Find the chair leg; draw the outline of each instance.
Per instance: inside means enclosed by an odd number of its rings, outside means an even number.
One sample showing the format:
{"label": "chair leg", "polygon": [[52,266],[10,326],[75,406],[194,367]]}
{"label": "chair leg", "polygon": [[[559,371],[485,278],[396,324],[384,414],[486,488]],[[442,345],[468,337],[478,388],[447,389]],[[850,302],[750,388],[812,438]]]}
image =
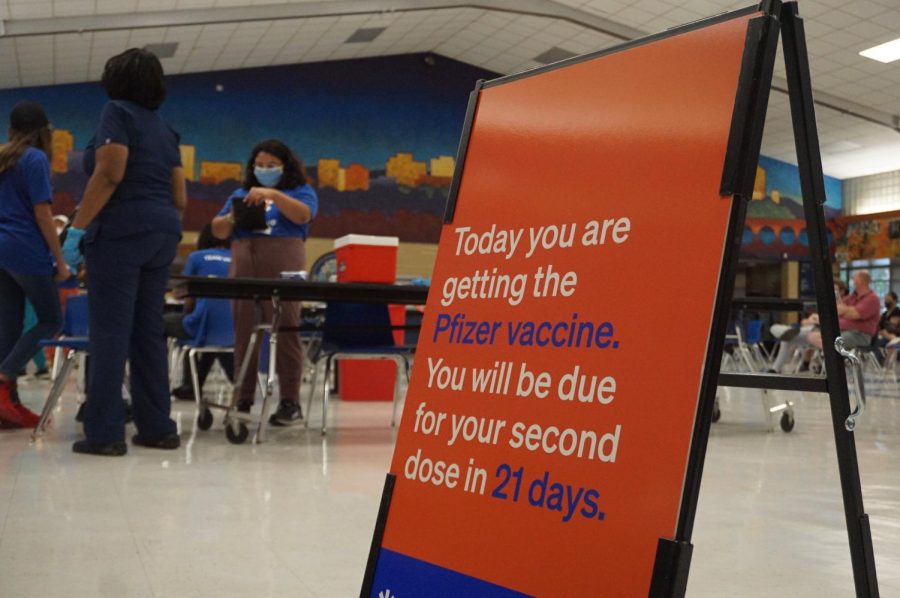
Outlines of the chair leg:
{"label": "chair leg", "polygon": [[312,363],[312,372],[305,413],[305,427],[308,428],[311,417],[311,409],[314,396],[317,388],[319,365],[317,361]]}
{"label": "chair leg", "polygon": [[194,393],[195,402],[201,409],[204,405],[203,396],[203,390],[199,380],[199,370],[197,360],[198,353],[196,349],[190,349],[188,352],[188,356],[191,379]]}
{"label": "chair leg", "polygon": [[324,437],[327,432],[327,411],[330,389],[330,379],[332,368],[333,356],[329,355],[326,360],[325,377],[323,387],[322,416],[322,424],[321,433]]}
{"label": "chair leg", "polygon": [[62,347],[55,347],[54,350],[53,358],[50,375],[51,382],[56,380],[59,374],[61,368],[63,364],[64,357],[64,353]]}
{"label": "chair leg", "polygon": [[78,353],[78,365],[79,371],[76,383],[76,387],[81,399],[85,398],[87,390],[87,353]]}
{"label": "chair leg", "polygon": [[276,373],[276,369],[278,346],[278,330],[276,325],[270,332],[269,343],[269,350],[265,388],[259,426],[258,427],[255,442],[260,443],[264,442],[265,438],[266,430],[272,406],[271,401],[274,395],[274,388]]}
{"label": "chair leg", "polygon": [[55,409],[62,394],[70,372],[75,363],[76,352],[73,350],[69,350],[61,367],[60,371],[52,385],[38,422],[32,434],[32,440],[35,440],[43,434],[52,412]]}

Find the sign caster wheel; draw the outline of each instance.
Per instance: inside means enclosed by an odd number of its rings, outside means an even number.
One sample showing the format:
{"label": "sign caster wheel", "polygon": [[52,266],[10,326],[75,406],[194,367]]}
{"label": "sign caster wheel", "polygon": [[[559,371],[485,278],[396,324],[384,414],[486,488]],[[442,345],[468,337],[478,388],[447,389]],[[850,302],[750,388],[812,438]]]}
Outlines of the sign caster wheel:
{"label": "sign caster wheel", "polygon": [[793,415],[786,412],[781,416],[780,425],[781,429],[785,432],[790,432],[794,429],[795,421]]}
{"label": "sign caster wheel", "polygon": [[213,423],[213,414],[209,408],[203,408],[199,414],[197,418],[197,425],[199,429],[205,431],[210,429]]}
{"label": "sign caster wheel", "polygon": [[236,430],[234,424],[228,425],[225,430],[228,441],[233,444],[241,444],[245,442],[249,435],[249,428],[243,423],[238,423]]}

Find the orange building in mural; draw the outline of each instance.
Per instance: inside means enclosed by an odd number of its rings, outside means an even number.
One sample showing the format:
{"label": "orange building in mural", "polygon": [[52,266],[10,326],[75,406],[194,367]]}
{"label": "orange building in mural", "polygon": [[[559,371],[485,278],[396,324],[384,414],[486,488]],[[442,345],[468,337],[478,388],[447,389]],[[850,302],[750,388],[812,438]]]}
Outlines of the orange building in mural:
{"label": "orange building in mural", "polygon": [[344,190],[349,191],[355,191],[357,190],[368,191],[370,182],[370,175],[369,170],[359,164],[354,164],[349,165],[344,171]]}
{"label": "orange building in mural", "polygon": [[317,166],[317,179],[319,188],[331,187],[339,190],[340,165],[340,161],[336,159],[319,159]]}
{"label": "orange building in mural", "polygon": [[52,131],[52,153],[53,157],[51,165],[51,169],[53,173],[64,174],[68,172],[68,164],[69,154],[74,148],[74,136],[68,130],[60,129]]}
{"label": "orange building in mural", "polygon": [[425,162],[414,161],[412,153],[400,152],[391,157],[387,162],[386,167],[386,175],[394,178],[398,184],[410,187],[415,187],[421,176],[427,174],[427,166]]}
{"label": "orange building in mural", "polygon": [[200,181],[205,184],[217,184],[229,180],[241,181],[242,177],[242,165],[237,162],[201,161],[200,166]]}
{"label": "orange building in mural", "polygon": [[443,177],[452,178],[455,168],[455,158],[448,156],[439,156],[430,160],[430,175],[434,177]]}
{"label": "orange building in mural", "polygon": [[185,179],[191,181],[196,180],[196,147],[193,145],[180,145],[179,148]]}
{"label": "orange building in mural", "polygon": [[761,166],[757,166],[756,174],[752,196],[752,200],[761,200],[765,198],[766,194],[766,171]]}

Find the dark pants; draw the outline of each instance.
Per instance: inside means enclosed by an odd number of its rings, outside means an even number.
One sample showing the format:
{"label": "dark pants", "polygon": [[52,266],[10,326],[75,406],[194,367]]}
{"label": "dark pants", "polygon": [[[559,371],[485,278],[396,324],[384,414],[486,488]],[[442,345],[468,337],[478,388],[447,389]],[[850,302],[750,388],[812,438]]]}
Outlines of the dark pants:
{"label": "dark pants", "polygon": [[[52,276],[21,275],[0,269],[0,360],[0,372],[11,380],[15,380],[18,374],[35,354],[40,340],[53,337],[63,327],[57,286]],[[23,334],[23,327],[26,299],[32,303],[38,322]]]}
{"label": "dark pants", "polygon": [[163,322],[164,298],[169,276],[169,267],[176,253],[179,236],[162,233],[145,233],[114,240],[99,239],[85,245],[85,254],[89,292],[90,322],[88,399],[85,404],[84,427],[87,440],[92,443],[103,444],[124,440],[125,413],[122,398],[122,386],[126,361],[130,362],[130,383],[134,420],[140,434],[151,440],[177,431],[175,423],[170,417],[171,402],[169,391],[167,353]]}
{"label": "dark pants", "polygon": [[[233,354],[229,352],[219,353],[201,353],[198,357],[198,376],[201,390],[215,361],[218,360],[229,379],[234,379],[234,361]],[[165,317],[165,336],[181,340],[192,340],[191,335],[183,328],[183,320],[186,314],[168,313]],[[189,386],[192,382],[188,379],[189,373],[189,363],[187,354],[185,354],[182,370],[183,374],[181,386]]]}

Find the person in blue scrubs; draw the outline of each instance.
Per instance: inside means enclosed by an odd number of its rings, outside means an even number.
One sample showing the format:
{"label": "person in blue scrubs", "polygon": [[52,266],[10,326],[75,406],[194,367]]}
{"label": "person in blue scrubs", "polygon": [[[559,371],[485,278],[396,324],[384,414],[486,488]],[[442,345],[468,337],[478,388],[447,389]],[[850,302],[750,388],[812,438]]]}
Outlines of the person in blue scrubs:
{"label": "person in blue scrubs", "polygon": [[88,390],[83,416],[85,438],[72,445],[76,453],[116,456],[126,454],[125,415],[122,390],[126,360],[130,368],[130,391],[137,434],[131,438],[134,445],[162,449],[177,449],[180,443],[175,422],[171,420],[167,356],[163,319],[164,299],[171,266],[181,235],[181,216],[186,204],[186,189],[179,149],[179,136],[156,112],[165,99],[166,87],[160,62],[154,54],[142,49],[130,49],[108,60],[101,80],[110,100],[103,108],[95,134],[84,152],[84,167],[90,178],[62,250],[70,266],[78,266],[83,256],[86,263],[90,318]]}
{"label": "person in blue scrubs", "polygon": [[[51,150],[51,136],[47,116],[38,104],[23,101],[15,106],[10,115],[9,142],[0,148],[0,424],[4,427],[31,427],[37,423],[37,416],[20,403],[16,387],[17,376],[34,354],[41,339],[52,337],[61,329],[62,321],[56,283],[71,276],[63,258],[54,225],[50,203],[52,198],[49,162]],[[38,322],[23,335],[23,327],[26,299],[32,302]]]}
{"label": "person in blue scrubs", "polygon": [[[232,238],[232,277],[279,278],[281,272],[305,270],[305,244],[310,224],[317,212],[318,200],[314,189],[307,183],[302,163],[290,148],[278,139],[261,141],[252,150],[246,168],[243,187],[232,194],[212,223],[213,234],[220,238]],[[303,359],[299,334],[286,334],[279,337],[276,364],[281,402],[269,422],[277,426],[293,426],[302,421],[299,399]],[[256,320],[254,301],[234,301],[235,363],[242,364]],[[239,391],[238,408],[248,412],[254,400],[256,389],[256,376],[246,376]],[[286,301],[282,306],[281,326],[294,327],[299,325],[300,303]],[[272,305],[264,301],[261,306],[263,321],[271,321]],[[258,354],[251,354],[247,372],[257,372]],[[244,217],[256,209],[258,218]]]}

